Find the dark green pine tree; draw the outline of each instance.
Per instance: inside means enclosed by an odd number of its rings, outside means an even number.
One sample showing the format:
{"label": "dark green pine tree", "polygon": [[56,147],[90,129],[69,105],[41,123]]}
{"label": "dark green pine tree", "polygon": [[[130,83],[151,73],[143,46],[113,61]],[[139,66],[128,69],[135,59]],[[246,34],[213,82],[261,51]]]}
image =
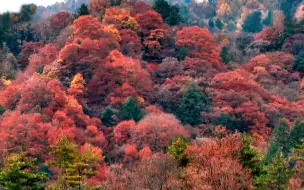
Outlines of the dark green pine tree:
{"label": "dark green pine tree", "polygon": [[268,11],[267,17],[263,20],[263,24],[267,26],[268,26],[272,25],[273,19],[273,11],[269,10],[271,11]]}
{"label": "dark green pine tree", "polygon": [[180,14],[180,10],[178,5],[175,5],[171,6],[170,10],[170,14],[168,18],[164,21],[167,23],[171,26],[174,26],[184,21],[183,20],[183,19],[181,15]]}
{"label": "dark green pine tree", "polygon": [[178,5],[174,5],[172,6],[165,0],[155,0],[154,4],[153,5],[153,9],[159,13],[162,17],[164,21],[165,22],[171,26],[177,25],[178,24],[183,21],[182,16],[181,18],[179,7]]}
{"label": "dark green pine tree", "polygon": [[290,139],[289,141],[290,128],[288,124],[285,121],[281,120],[279,124],[275,127],[272,133],[272,138],[269,145],[268,151],[266,154],[265,158],[264,163],[269,163],[274,156],[280,151],[282,151],[284,156],[287,156],[288,151],[290,147]]}
{"label": "dark green pine tree", "polygon": [[101,118],[102,124],[108,127],[115,125],[115,123],[113,119],[114,112],[109,108],[106,108],[104,112],[101,114]]}
{"label": "dark green pine tree", "polygon": [[215,24],[212,18],[210,18],[208,22],[208,24],[209,28],[213,28],[215,25]]}
{"label": "dark green pine tree", "polygon": [[177,59],[180,61],[184,60],[188,55],[189,53],[188,52],[188,48],[186,47],[182,47],[178,49],[177,52]]}
{"label": "dark green pine tree", "polygon": [[38,168],[35,163],[36,159],[31,158],[27,157],[24,153],[20,153],[16,154],[12,154],[6,157],[4,161],[3,165],[0,171],[0,185],[6,189],[12,190],[31,189],[44,189],[44,186],[47,179],[47,177],[44,173],[39,171]]}
{"label": "dark green pine tree", "polygon": [[6,110],[0,103],[0,115],[2,115]]}
{"label": "dark green pine tree", "polygon": [[170,15],[171,8],[169,4],[166,0],[155,0],[154,4],[153,5],[153,9],[157,12],[162,16],[163,20],[166,20]]}
{"label": "dark green pine tree", "polygon": [[231,60],[231,58],[228,51],[228,47],[226,46],[224,46],[221,51],[220,55],[223,63],[226,64],[228,64]]}
{"label": "dark green pine tree", "polygon": [[295,61],[294,70],[301,72],[304,72],[304,50],[301,50],[299,54],[295,56]]}
{"label": "dark green pine tree", "polygon": [[184,124],[197,125],[201,123],[202,123],[201,112],[205,111],[205,112],[209,111],[209,110],[211,103],[211,98],[205,93],[203,93],[197,84],[193,83],[191,83],[187,88],[183,96],[179,107],[177,111],[177,116]]}
{"label": "dark green pine tree", "polygon": [[89,15],[89,13],[88,6],[85,4],[81,4],[81,5],[76,11],[74,15],[74,17],[75,19],[81,16],[88,15]]}
{"label": "dark green pine tree", "polygon": [[262,30],[261,17],[261,12],[257,11],[254,12],[248,15],[244,21],[243,25],[242,26],[243,31],[245,32],[252,33],[256,33],[261,31]]}
{"label": "dark green pine tree", "polygon": [[243,142],[243,146],[241,150],[239,155],[239,159],[243,166],[249,170],[253,177],[257,177],[263,174],[263,169],[262,165],[263,157],[256,148],[252,147],[251,144],[249,136],[245,134],[242,135]]}
{"label": "dark green pine tree", "polygon": [[288,139],[289,141],[289,147],[286,148],[288,148],[286,153],[290,153],[291,149],[296,147],[297,145],[301,143],[301,141],[304,137],[304,123],[297,121],[291,131]]}
{"label": "dark green pine tree", "polygon": [[218,29],[222,30],[224,25],[222,21],[218,18],[217,19],[215,23],[215,25]]}
{"label": "dark green pine tree", "polygon": [[136,100],[132,97],[128,97],[124,104],[123,105],[121,110],[119,114],[119,118],[122,120],[133,120],[137,122],[138,121],[144,116],[144,112],[137,104]]}

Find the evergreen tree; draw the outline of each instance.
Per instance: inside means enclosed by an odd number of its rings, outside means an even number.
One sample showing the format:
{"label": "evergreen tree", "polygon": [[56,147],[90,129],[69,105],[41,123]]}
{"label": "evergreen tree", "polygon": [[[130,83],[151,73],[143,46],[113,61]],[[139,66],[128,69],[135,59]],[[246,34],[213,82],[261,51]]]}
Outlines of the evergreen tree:
{"label": "evergreen tree", "polygon": [[208,24],[209,28],[213,28],[215,25],[215,24],[212,18],[210,18],[208,22]]}
{"label": "evergreen tree", "polygon": [[228,129],[233,132],[237,131],[240,132],[247,132],[249,131],[249,127],[248,126],[242,118],[243,117],[241,117],[237,115],[232,119],[229,114],[227,114],[221,113],[215,120],[214,124],[216,125],[220,125],[224,126]]}
{"label": "evergreen tree", "polygon": [[47,179],[46,175],[38,170],[38,167],[35,165],[36,159],[26,157],[24,153],[19,153],[17,154],[12,154],[6,157],[4,161],[4,163],[0,171],[0,184],[5,187],[5,189],[13,190],[30,189],[44,189],[44,183]]}
{"label": "evergreen tree", "polygon": [[55,189],[66,189],[70,187],[67,177],[68,176],[67,171],[72,163],[76,161],[75,160],[77,156],[77,146],[69,141],[67,138],[68,137],[64,137],[60,139],[58,143],[52,146],[51,145],[51,150],[50,155],[54,157],[54,160],[48,162],[49,167],[50,166],[55,166],[59,168],[60,172],[60,173],[55,184],[51,186]]}
{"label": "evergreen tree", "polygon": [[263,173],[262,162],[263,158],[262,155],[260,155],[257,149],[251,146],[251,143],[248,135],[244,134],[243,134],[242,138],[243,140],[243,146],[240,152],[239,159],[243,166],[249,170],[253,177],[257,177],[261,175]]}
{"label": "evergreen tree", "polygon": [[265,158],[263,162],[263,164],[266,164],[270,163],[274,156],[279,152],[280,152],[281,148],[280,149],[279,144],[274,141],[270,141],[268,147],[267,154],[266,152]]}
{"label": "evergreen tree", "polygon": [[143,111],[137,104],[136,100],[132,97],[128,97],[124,104],[123,105],[121,110],[119,114],[119,118],[122,120],[133,120],[137,122],[138,121],[144,116],[144,112]]}
{"label": "evergreen tree", "polygon": [[188,55],[188,51],[187,47],[182,47],[178,49],[177,55],[177,59],[180,61],[184,60]]}
{"label": "evergreen tree", "polygon": [[267,14],[267,17],[263,20],[263,24],[267,26],[268,26],[272,25],[273,19],[273,11],[269,10]]}
{"label": "evergreen tree", "polygon": [[295,56],[295,62],[294,69],[295,71],[304,72],[304,50],[301,50],[299,54]]}
{"label": "evergreen tree", "polygon": [[74,17],[75,19],[81,16],[88,15],[89,15],[89,13],[88,6],[85,4],[81,4],[81,5],[76,11],[74,15]]}
{"label": "evergreen tree", "polygon": [[153,9],[157,12],[162,16],[163,20],[166,20],[170,15],[171,8],[169,4],[166,0],[155,0],[154,4],[153,5]]}
{"label": "evergreen tree", "polygon": [[286,160],[281,152],[278,152],[272,160],[270,164],[266,166],[265,167],[266,174],[260,176],[256,178],[256,189],[260,189],[262,190],[267,189],[271,189],[280,190],[287,189],[288,183],[292,175],[292,170],[289,168],[287,160]]}
{"label": "evergreen tree", "polygon": [[217,19],[215,23],[215,25],[218,29],[222,30],[224,25],[222,21],[218,18]]}
{"label": "evergreen tree", "polygon": [[304,136],[304,123],[297,121],[292,129],[288,138],[289,142],[290,142],[289,145],[287,152],[288,154],[291,150],[291,149],[296,147],[296,145],[298,145],[301,141]]}
{"label": "evergreen tree", "polygon": [[290,141],[289,136],[290,132],[290,128],[288,124],[285,121],[281,120],[279,124],[275,127],[272,133],[272,137],[274,142],[277,143],[280,148],[281,148],[284,155],[288,152],[290,145],[289,146]]}
{"label": "evergreen tree", "polygon": [[189,21],[190,13],[188,7],[184,5],[181,5],[179,11],[184,24],[187,25],[189,25]]}
{"label": "evergreen tree", "polygon": [[0,103],[0,117],[6,110]]}
{"label": "evergreen tree", "polygon": [[257,11],[253,12],[253,13],[248,15],[244,21],[243,25],[242,26],[244,32],[255,33],[260,32],[262,30],[261,17],[261,12]]}
{"label": "evergreen tree", "polygon": [[187,88],[183,96],[179,107],[177,111],[177,115],[180,120],[185,124],[196,125],[200,124],[202,121],[201,116],[201,112],[205,111],[208,112],[211,104],[211,100],[209,96],[205,93],[203,93],[199,87],[195,83],[191,83]]}
{"label": "evergreen tree", "polygon": [[220,55],[223,63],[226,64],[228,64],[231,60],[231,58],[228,51],[228,47],[226,46],[224,46],[221,51]]}
{"label": "evergreen tree", "polygon": [[106,108],[104,112],[101,114],[101,118],[102,124],[108,127],[115,125],[115,123],[113,119],[114,112],[109,108]]}
{"label": "evergreen tree", "polygon": [[155,0],[154,4],[153,5],[153,9],[159,13],[162,17],[164,21],[165,22],[171,26],[173,26],[179,24],[183,20],[180,14],[179,6],[178,5],[174,5],[172,6],[165,0]]}
{"label": "evergreen tree", "polygon": [[273,157],[275,155],[279,152],[277,151],[282,151],[284,156],[288,156],[287,155],[290,148],[290,143],[291,141],[289,140],[290,128],[286,122],[282,120],[281,120],[279,124],[275,127],[272,133],[272,137],[268,151],[266,155],[265,163],[268,163]]}
{"label": "evergreen tree", "polygon": [[184,153],[190,143],[188,140],[181,136],[172,141],[172,142],[168,147],[168,154],[169,154],[174,156],[176,160],[178,160],[181,166],[186,166],[187,162],[188,164],[188,159]]}
{"label": "evergreen tree", "polygon": [[79,190],[84,185],[84,181],[85,177],[93,176],[96,172],[96,168],[93,167],[94,163],[101,159],[101,155],[95,155],[93,148],[90,144],[85,152],[79,152],[78,147],[67,139],[67,137],[62,137],[58,143],[52,146],[50,154],[54,159],[48,163],[48,165],[57,167],[60,171],[59,175],[55,183],[50,185],[49,189],[68,189],[71,187],[78,187]]}
{"label": "evergreen tree", "polygon": [[178,5],[173,5],[172,7],[171,5],[170,12],[170,16],[167,18],[166,18],[165,22],[169,24],[171,26],[173,26],[179,24],[181,22],[183,22],[183,19],[180,14],[180,10]]}

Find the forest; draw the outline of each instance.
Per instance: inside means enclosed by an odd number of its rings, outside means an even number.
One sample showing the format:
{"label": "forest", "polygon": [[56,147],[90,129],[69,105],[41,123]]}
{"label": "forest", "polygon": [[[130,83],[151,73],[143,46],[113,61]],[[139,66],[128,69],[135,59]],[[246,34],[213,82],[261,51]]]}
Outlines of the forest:
{"label": "forest", "polygon": [[304,188],[304,1],[299,0],[87,0],[67,0],[46,7],[29,4],[22,5],[19,12],[0,13],[0,189],[17,190],[178,190],[295,190]]}

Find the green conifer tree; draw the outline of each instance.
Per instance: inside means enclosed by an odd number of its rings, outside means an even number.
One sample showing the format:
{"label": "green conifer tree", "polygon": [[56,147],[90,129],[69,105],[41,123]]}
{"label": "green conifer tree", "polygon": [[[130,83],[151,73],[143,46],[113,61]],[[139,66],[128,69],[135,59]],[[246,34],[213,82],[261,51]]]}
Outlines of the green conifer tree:
{"label": "green conifer tree", "polygon": [[81,16],[88,15],[89,15],[89,13],[88,6],[85,4],[81,4],[81,5],[76,11],[74,15],[75,20],[76,19]]}
{"label": "green conifer tree", "polygon": [[281,152],[278,152],[272,160],[269,165],[265,166],[265,168],[266,174],[260,176],[256,178],[256,189],[261,190],[271,189],[276,190],[282,190],[287,189],[288,184],[289,180],[291,177],[293,172],[292,171],[288,166],[288,162],[285,158]]}
{"label": "green conifer tree", "polygon": [[302,122],[297,121],[292,129],[288,138],[289,143],[289,147],[287,147],[287,149],[286,153],[290,153],[291,149],[297,147],[295,146],[299,144],[300,142],[301,144],[301,141],[304,136],[304,123]]}
{"label": "green conifer tree", "polygon": [[218,29],[222,30],[224,25],[222,21],[218,18],[217,17],[215,24],[215,25]]}
{"label": "green conifer tree", "polygon": [[119,114],[119,118],[122,120],[131,120],[138,121],[144,116],[144,112],[137,104],[136,100],[132,97],[128,97],[124,104],[123,105],[121,110]]}
{"label": "green conifer tree", "polygon": [[102,124],[108,127],[115,125],[113,118],[114,113],[110,108],[106,108],[104,112],[101,114],[101,118]]}
{"label": "green conifer tree", "polygon": [[93,152],[93,147],[90,145],[88,145],[88,149],[84,152],[79,152],[78,147],[67,139],[67,137],[62,137],[57,144],[51,146],[51,150],[50,155],[54,158],[50,162],[49,160],[48,165],[57,167],[60,170],[59,175],[57,178],[57,181],[49,186],[49,189],[65,189],[74,188],[81,189],[85,185],[83,181],[87,177],[89,177],[95,174],[96,170],[97,169],[93,167],[94,163],[95,163],[101,159],[101,155],[95,155]]}
{"label": "green conifer tree", "polygon": [[3,165],[0,171],[0,185],[1,185],[6,189],[10,190],[33,189],[44,189],[44,186],[47,179],[47,177],[45,173],[39,171],[39,170],[35,163],[36,159],[31,158],[27,157],[24,153],[19,153],[17,154],[12,154],[6,157],[4,161]]}
{"label": "green conifer tree", "polygon": [[261,17],[261,12],[257,11],[254,12],[248,15],[244,21],[243,25],[242,26],[244,32],[252,33],[256,33],[261,31],[262,30]]}
{"label": "green conifer tree", "polygon": [[228,47],[226,46],[224,46],[221,51],[220,55],[223,63],[226,64],[228,64],[231,60],[231,58],[228,52]]}
{"label": "green conifer tree", "polygon": [[194,83],[191,83],[187,88],[185,91],[183,96],[179,107],[177,111],[177,115],[180,120],[185,124],[196,125],[200,124],[202,122],[201,113],[202,111],[208,112],[210,108],[211,103],[211,99],[207,94],[202,92],[198,85]]}
{"label": "green conifer tree", "polygon": [[0,103],[0,117],[6,110]]}
{"label": "green conifer tree", "polygon": [[263,169],[262,165],[263,157],[256,148],[252,147],[251,144],[249,136],[245,134],[242,135],[243,142],[243,146],[240,152],[239,159],[243,166],[249,170],[253,177],[257,177],[263,174]]}

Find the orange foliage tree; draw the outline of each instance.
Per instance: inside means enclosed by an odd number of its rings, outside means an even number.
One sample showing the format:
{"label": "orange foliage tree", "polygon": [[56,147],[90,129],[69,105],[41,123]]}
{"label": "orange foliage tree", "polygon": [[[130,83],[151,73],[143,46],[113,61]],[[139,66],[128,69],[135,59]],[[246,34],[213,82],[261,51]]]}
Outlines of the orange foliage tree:
{"label": "orange foliage tree", "polygon": [[138,33],[140,29],[140,27],[135,18],[131,16],[129,10],[117,7],[111,7],[107,9],[106,10],[105,15],[103,21],[104,24],[114,24],[117,29],[119,30],[124,29],[128,29]]}

